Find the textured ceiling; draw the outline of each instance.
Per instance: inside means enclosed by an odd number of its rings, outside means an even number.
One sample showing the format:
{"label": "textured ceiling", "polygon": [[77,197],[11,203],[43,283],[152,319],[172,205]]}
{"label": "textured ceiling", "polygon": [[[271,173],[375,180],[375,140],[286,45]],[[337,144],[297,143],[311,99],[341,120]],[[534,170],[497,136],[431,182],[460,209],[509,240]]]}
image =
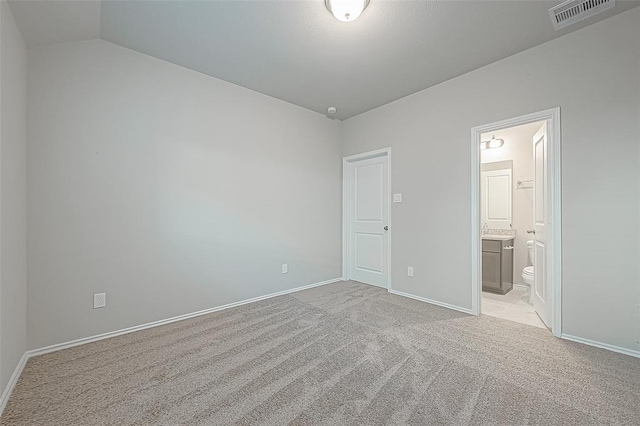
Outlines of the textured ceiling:
{"label": "textured ceiling", "polygon": [[[373,0],[357,21],[345,24],[338,21],[325,9],[324,0],[276,1],[102,1],[100,10],[96,13],[96,2],[38,1],[12,1],[12,9],[29,45],[100,37],[106,40],[325,114],[328,106],[338,107],[337,119],[345,119],[473,70],[639,5],[640,0],[618,0],[615,8],[561,31],[554,32],[547,9],[561,2],[541,0],[482,1]],[[52,4],[66,4],[67,11],[75,9],[75,15],[52,20],[37,10],[42,7],[53,8]],[[48,11],[49,16],[61,15]]]}

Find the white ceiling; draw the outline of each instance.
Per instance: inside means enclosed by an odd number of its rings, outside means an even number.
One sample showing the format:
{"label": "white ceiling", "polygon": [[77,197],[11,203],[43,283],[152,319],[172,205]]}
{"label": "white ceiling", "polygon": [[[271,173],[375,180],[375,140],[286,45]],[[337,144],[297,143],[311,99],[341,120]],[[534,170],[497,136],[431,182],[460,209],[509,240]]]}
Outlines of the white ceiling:
{"label": "white ceiling", "polygon": [[10,7],[29,46],[95,38],[100,38],[325,114],[328,106],[338,107],[337,119],[345,119],[473,70],[639,5],[640,0],[618,0],[615,8],[561,31],[554,32],[547,10],[560,1],[534,0],[487,1],[373,0],[358,20],[347,24],[338,21],[325,9],[324,0],[254,1],[159,1],[121,0],[117,1],[13,0]]}

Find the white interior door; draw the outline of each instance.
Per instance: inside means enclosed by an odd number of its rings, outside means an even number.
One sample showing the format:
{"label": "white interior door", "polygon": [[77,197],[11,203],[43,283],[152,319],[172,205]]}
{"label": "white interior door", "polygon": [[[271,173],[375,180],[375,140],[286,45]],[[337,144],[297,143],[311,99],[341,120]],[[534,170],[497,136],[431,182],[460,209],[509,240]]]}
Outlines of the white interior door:
{"label": "white interior door", "polygon": [[548,207],[546,203],[548,190],[547,172],[548,164],[547,122],[545,122],[533,137],[534,169],[534,265],[534,284],[532,289],[534,306],[535,310],[546,325],[550,327],[550,300],[551,296],[548,285],[547,272],[547,242],[549,223]]}
{"label": "white interior door", "polygon": [[348,267],[351,279],[357,281],[386,288],[388,281],[388,205],[389,201],[388,188],[388,156],[384,156],[357,161],[350,163],[349,178],[350,201],[349,212],[349,246],[350,254]]}
{"label": "white interior door", "polygon": [[481,225],[493,229],[510,229],[512,222],[512,169],[502,169],[500,170],[482,171],[481,176]]}

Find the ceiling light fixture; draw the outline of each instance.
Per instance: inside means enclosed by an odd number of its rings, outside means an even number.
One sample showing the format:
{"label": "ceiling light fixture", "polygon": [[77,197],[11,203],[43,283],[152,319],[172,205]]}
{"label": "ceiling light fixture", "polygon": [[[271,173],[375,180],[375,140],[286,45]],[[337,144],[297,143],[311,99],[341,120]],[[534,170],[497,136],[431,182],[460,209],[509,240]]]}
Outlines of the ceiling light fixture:
{"label": "ceiling light fixture", "polygon": [[369,4],[370,0],[325,0],[325,4],[327,8],[335,17],[337,19],[342,22],[350,22],[357,19]]}
{"label": "ceiling light fixture", "polygon": [[482,141],[481,144],[481,149],[493,149],[502,147],[504,144],[504,140],[502,139],[496,139],[495,136],[492,136],[491,140],[487,141]]}

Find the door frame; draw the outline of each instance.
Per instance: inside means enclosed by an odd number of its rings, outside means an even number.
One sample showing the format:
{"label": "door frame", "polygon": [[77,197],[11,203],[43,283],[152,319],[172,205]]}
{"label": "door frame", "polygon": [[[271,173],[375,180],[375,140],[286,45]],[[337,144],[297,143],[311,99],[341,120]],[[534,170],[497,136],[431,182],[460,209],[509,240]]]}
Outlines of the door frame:
{"label": "door frame", "polygon": [[342,229],[342,278],[345,282],[351,279],[350,272],[350,266],[352,261],[349,241],[349,236],[351,229],[351,225],[349,221],[351,210],[351,194],[349,190],[350,178],[350,170],[354,163],[363,160],[374,158],[383,157],[387,157],[387,188],[388,192],[387,207],[386,205],[389,230],[388,229],[387,248],[387,290],[391,290],[391,232],[392,228],[391,217],[391,202],[392,198],[391,181],[391,147],[385,148],[349,156],[343,158],[343,215],[342,220],[343,224]]}
{"label": "door frame", "polygon": [[561,130],[560,107],[545,110],[471,128],[471,241],[472,245],[471,257],[472,314],[480,315],[481,307],[482,261],[481,263],[480,208],[481,134],[544,120],[548,120],[549,124],[547,145],[548,165],[546,178],[551,183],[545,200],[550,207],[549,212],[550,231],[548,237],[548,248],[547,261],[548,269],[547,276],[551,299],[550,323],[553,336],[560,337],[562,332],[562,241],[561,226],[562,222],[561,199],[561,167]]}

